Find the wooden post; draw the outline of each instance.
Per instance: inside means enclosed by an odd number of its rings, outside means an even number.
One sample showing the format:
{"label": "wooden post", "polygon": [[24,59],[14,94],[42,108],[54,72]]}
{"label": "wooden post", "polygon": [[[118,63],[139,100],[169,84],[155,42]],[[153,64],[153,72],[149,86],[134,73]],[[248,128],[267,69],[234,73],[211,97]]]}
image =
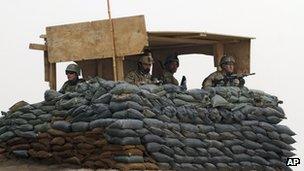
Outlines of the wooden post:
{"label": "wooden post", "polygon": [[[48,54],[47,47],[44,51],[44,73],[45,81],[48,82],[50,81],[50,64],[48,60]],[[47,42],[46,38],[44,38],[45,44],[45,46],[47,46]]]}
{"label": "wooden post", "polygon": [[117,81],[117,73],[116,58],[117,54],[116,53],[115,36],[114,28],[114,24],[112,19],[111,16],[110,4],[109,0],[107,0],[108,13],[110,25],[111,34],[112,38],[113,48],[114,53],[112,58],[113,62],[113,69],[114,81]]}
{"label": "wooden post", "polygon": [[124,57],[117,57],[116,63],[117,71],[117,80],[122,81],[120,80],[124,80],[124,65],[123,67],[124,63]]}
{"label": "wooden post", "polygon": [[56,90],[57,86],[56,79],[56,63],[50,63],[50,69],[49,84],[51,89]]}
{"label": "wooden post", "polygon": [[224,47],[223,43],[218,43],[214,45],[214,66],[218,68],[216,69],[218,70],[222,69],[220,67],[220,62],[221,58],[224,54]]}

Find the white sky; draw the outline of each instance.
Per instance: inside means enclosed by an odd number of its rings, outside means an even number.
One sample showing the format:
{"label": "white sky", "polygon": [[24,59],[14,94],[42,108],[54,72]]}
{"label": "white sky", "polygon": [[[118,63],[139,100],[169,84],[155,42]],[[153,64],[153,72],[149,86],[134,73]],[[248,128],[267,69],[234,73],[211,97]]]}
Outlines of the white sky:
{"label": "white sky", "polygon": [[[304,95],[302,88],[304,84],[303,63],[304,17],[304,0],[228,0],[141,0],[112,0],[112,17],[119,17],[144,14],[148,31],[198,31],[256,37],[252,42],[251,61],[251,72],[255,72],[256,76],[248,77],[246,83],[249,88],[263,90],[278,97],[285,102],[282,106],[285,110],[288,119],[281,123],[287,125],[298,134],[295,138],[298,142],[295,146],[299,156],[304,162],[304,150],[301,145],[304,141],[303,133],[304,129],[302,125],[304,116],[302,103]],[[43,52],[28,49],[29,43],[44,43],[38,36],[44,33],[47,26],[103,19],[107,18],[106,0],[9,0],[1,2],[0,11],[1,28],[0,33],[0,110],[6,111],[12,105],[21,99],[31,103],[42,101],[44,91],[48,88],[48,84],[44,82],[43,57]],[[188,80],[188,87],[199,88],[204,77],[214,70],[212,58],[202,56],[198,58],[194,55],[188,55],[181,58],[181,65],[176,75],[179,80],[182,75],[186,75]],[[65,81],[64,69],[68,63],[57,64],[58,87]],[[293,170],[304,170],[304,163],[299,166]]]}

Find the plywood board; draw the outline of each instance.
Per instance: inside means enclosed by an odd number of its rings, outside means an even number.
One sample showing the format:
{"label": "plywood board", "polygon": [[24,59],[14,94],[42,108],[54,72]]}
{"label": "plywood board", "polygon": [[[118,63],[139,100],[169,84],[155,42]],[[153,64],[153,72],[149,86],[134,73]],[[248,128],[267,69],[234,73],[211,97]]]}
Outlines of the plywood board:
{"label": "plywood board", "polygon": [[[111,34],[110,24],[109,20],[99,20],[101,21],[96,21],[72,24],[47,27],[46,29],[48,45],[49,59],[50,63],[68,61],[77,61],[95,59],[110,58],[114,56],[113,41]],[[117,56],[124,56],[137,54],[141,53],[144,47],[148,45],[147,33],[145,25],[144,16],[135,16],[131,17],[113,19],[116,50]]]}
{"label": "plywood board", "polygon": [[250,40],[244,40],[238,43],[226,44],[224,46],[224,50],[225,54],[234,56],[236,60],[235,70],[239,73],[249,73],[250,71]]}

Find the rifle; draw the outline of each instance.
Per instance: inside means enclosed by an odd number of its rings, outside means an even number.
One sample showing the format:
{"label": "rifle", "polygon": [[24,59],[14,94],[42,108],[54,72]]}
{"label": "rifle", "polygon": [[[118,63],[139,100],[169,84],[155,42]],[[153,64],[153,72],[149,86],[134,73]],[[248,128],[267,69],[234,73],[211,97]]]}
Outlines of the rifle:
{"label": "rifle", "polygon": [[216,85],[220,83],[220,82],[224,82],[224,86],[230,85],[235,79],[239,80],[240,82],[239,81],[239,86],[244,86],[245,82],[244,77],[251,76],[251,75],[255,75],[255,73],[250,73],[248,74],[244,73],[240,73],[242,74],[237,74],[225,75],[224,78],[221,79],[216,81]]}

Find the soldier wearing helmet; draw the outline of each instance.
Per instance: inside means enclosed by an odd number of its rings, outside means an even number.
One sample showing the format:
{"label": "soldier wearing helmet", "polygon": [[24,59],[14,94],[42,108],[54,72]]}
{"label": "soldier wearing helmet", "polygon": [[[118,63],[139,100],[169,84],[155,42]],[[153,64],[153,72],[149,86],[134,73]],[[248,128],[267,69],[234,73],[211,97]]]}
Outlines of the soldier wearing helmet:
{"label": "soldier wearing helmet", "polygon": [[234,74],[234,70],[235,60],[232,56],[227,56],[225,55],[221,58],[220,63],[221,71],[217,71],[211,74],[203,81],[202,86],[204,88],[208,87],[223,86],[239,86],[240,84],[240,80],[238,79],[229,80],[228,83],[226,80],[225,82],[225,77]]}
{"label": "soldier wearing helmet", "polygon": [[137,63],[137,70],[129,72],[125,78],[125,81],[130,83],[131,84],[141,85],[146,84],[152,84],[150,71],[152,66],[152,65],[154,62],[153,58],[152,58],[150,53],[149,53],[140,57]]}
{"label": "soldier wearing helmet", "polygon": [[74,64],[69,64],[65,70],[67,77],[68,80],[64,83],[62,87],[59,91],[61,93],[74,92],[77,84],[86,81],[83,79],[79,79],[80,73],[80,69],[78,65]]}
{"label": "soldier wearing helmet", "polygon": [[177,70],[177,69],[179,66],[179,60],[176,54],[172,55],[170,55],[165,59],[164,66],[164,71],[163,75],[161,79],[164,85],[165,84],[173,84],[178,86],[179,84],[177,80],[173,75]]}

